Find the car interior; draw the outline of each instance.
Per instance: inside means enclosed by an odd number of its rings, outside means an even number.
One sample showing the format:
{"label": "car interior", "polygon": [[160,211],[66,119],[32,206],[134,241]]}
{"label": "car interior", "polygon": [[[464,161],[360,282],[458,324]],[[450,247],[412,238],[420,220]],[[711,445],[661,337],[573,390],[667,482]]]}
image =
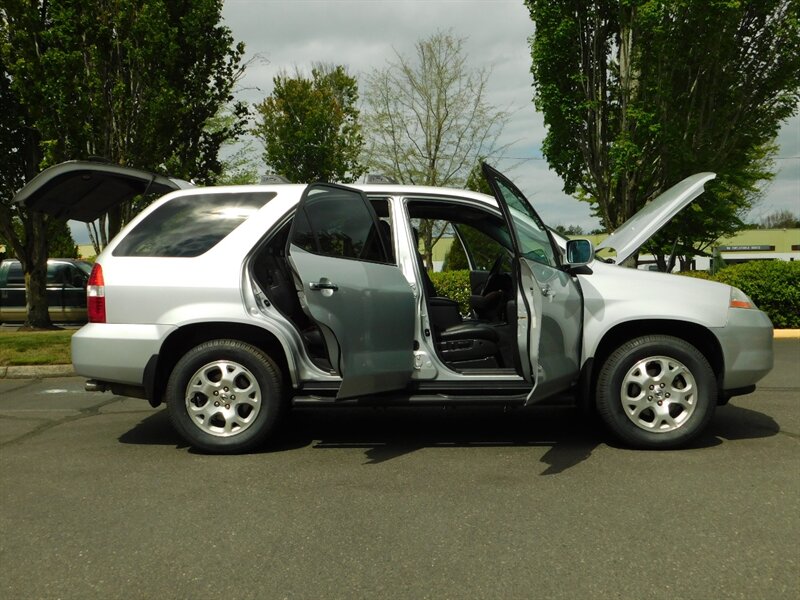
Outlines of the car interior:
{"label": "car interior", "polygon": [[[433,222],[432,229],[440,231],[449,228],[453,239],[452,246],[459,245],[469,261],[470,279],[469,310],[462,315],[457,301],[438,294],[418,249],[417,266],[431,325],[435,349],[441,360],[452,369],[458,371],[515,371],[518,362],[515,342],[516,322],[516,310],[513,280],[510,271],[512,264],[510,250],[499,241],[509,239],[504,221],[500,217],[474,207],[441,200],[412,199],[405,204],[412,223],[425,219]],[[494,257],[489,263],[488,255]]]}

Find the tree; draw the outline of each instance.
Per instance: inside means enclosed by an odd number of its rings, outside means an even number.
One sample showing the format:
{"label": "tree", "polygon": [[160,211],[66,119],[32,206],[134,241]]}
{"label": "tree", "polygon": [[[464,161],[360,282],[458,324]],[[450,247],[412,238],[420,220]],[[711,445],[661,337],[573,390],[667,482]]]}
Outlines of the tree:
{"label": "tree", "polygon": [[779,229],[800,228],[800,215],[784,209],[773,212],[761,219],[760,224],[759,222],[760,227],[767,229]]}
{"label": "tree", "polygon": [[560,224],[552,228],[558,233],[564,237],[575,236],[581,236],[585,234],[581,226],[569,225],[571,226],[565,226]]}
{"label": "tree", "polygon": [[[214,130],[205,125],[231,97],[232,86],[238,77],[243,45],[234,45],[229,29],[220,25],[222,1],[132,0],[53,0],[46,1],[6,0],[0,9],[0,64],[3,70],[3,104],[11,105],[16,117],[3,114],[1,132],[5,160],[0,227],[25,267],[29,302],[28,324],[39,326],[49,325],[44,295],[47,216],[26,213],[10,205],[11,193],[44,167],[68,159],[100,156],[114,163],[164,172],[203,183],[212,181],[222,168],[218,156],[220,144],[244,130],[245,105],[235,104],[236,120],[231,126]],[[137,204],[114,207],[94,229],[98,251],[146,201]],[[16,222],[21,223],[22,239],[13,233]]]}
{"label": "tree", "polygon": [[[468,67],[463,38],[457,38],[448,33],[439,32],[416,43],[416,54],[413,59],[396,53],[396,60],[382,69],[376,69],[367,78],[366,102],[368,109],[365,122],[368,135],[366,161],[370,169],[391,177],[401,183],[437,186],[463,186],[471,169],[481,156],[490,156],[499,150],[497,141],[508,118],[508,113],[491,106],[486,97],[490,71],[485,69],[473,70]],[[432,223],[423,220],[420,224],[420,234],[426,266],[432,267],[432,249],[437,238]]]}
{"label": "tree", "polygon": [[363,143],[359,118],[357,81],[341,66],[318,64],[312,68],[310,79],[297,72],[293,78],[282,72],[273,79],[274,92],[255,108],[261,119],[254,130],[265,146],[264,160],[270,169],[294,182],[333,181],[348,183],[354,181],[364,173],[364,169],[358,162]]}
{"label": "tree", "polygon": [[542,147],[545,157],[564,182],[564,191],[589,202],[604,227],[612,231],[638,210],[644,202],[696,171],[715,171],[718,176],[703,195],[649,247],[667,269],[666,253],[691,255],[706,248],[721,235],[730,234],[742,225],[741,219],[757,196],[757,182],[772,177],[773,142],[781,122],[796,112],[800,87],[800,6],[795,0],[745,0],[697,2],[686,0],[597,0],[587,3],[570,0],[526,0],[537,31],[532,40],[532,69],[537,107],[543,112],[548,131]]}

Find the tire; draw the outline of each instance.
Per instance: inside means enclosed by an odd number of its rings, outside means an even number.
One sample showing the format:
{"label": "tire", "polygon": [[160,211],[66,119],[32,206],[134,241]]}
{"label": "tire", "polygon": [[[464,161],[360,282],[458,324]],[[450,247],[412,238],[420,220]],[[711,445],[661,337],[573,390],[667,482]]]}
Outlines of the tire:
{"label": "tire", "polygon": [[652,449],[668,449],[683,446],[698,436],[706,427],[713,415],[716,405],[717,388],[715,376],[706,358],[692,345],[682,339],[664,335],[648,335],[628,341],[609,356],[600,370],[596,390],[596,402],[599,414],[606,425],[622,442],[635,448]]}
{"label": "tire", "polygon": [[192,447],[214,454],[228,454],[245,452],[253,449],[264,442],[274,430],[280,418],[286,399],[280,371],[272,360],[258,348],[237,340],[219,339],[200,344],[188,352],[178,361],[169,378],[165,393],[167,408],[173,426]]}

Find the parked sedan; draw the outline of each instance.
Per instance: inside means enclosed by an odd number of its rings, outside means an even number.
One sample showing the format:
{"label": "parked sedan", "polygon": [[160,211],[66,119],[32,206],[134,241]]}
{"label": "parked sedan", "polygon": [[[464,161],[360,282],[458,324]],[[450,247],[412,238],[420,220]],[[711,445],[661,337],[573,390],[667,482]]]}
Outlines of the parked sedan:
{"label": "parked sedan", "polygon": [[[671,448],[687,444],[704,430],[719,403],[752,390],[772,366],[772,325],[739,289],[717,283],[625,268],[597,258],[588,240],[557,241],[517,186],[487,164],[482,167],[494,197],[464,190],[400,185],[268,185],[186,189],[186,183],[108,164],[70,162],[45,170],[16,195],[17,203],[64,218],[94,219],[110,206],[145,190],[169,192],[130,222],[97,259],[88,283],[89,323],[73,336],[72,353],[75,370],[90,379],[87,388],[146,398],[155,406],[165,401],[174,426],[194,447],[213,452],[244,452],[269,439],[291,406],[372,405],[500,405],[519,408],[562,397],[595,407],[610,430],[631,447]],[[452,299],[438,297],[420,260],[415,230],[423,219],[449,228],[469,261],[473,309],[464,315]],[[615,250],[619,264],[701,192],[711,172],[688,177],[650,203],[601,245]],[[486,253],[496,257],[487,270]]]}

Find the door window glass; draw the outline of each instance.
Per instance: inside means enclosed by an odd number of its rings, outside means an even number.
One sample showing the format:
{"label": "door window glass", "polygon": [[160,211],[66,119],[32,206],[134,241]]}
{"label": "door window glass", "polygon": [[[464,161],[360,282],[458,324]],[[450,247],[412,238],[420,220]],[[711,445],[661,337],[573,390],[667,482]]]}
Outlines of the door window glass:
{"label": "door window glass", "polygon": [[25,282],[23,270],[19,262],[11,262],[8,268],[6,284],[10,287],[24,287]]}
{"label": "door window glass", "polygon": [[[491,268],[498,257],[502,256],[505,258],[503,265],[510,271],[510,259],[508,251],[498,242],[490,237],[485,233],[467,224],[459,224],[455,226],[458,233],[458,239],[454,240],[453,246],[457,244],[465,250],[471,261],[471,270],[487,271]],[[456,254],[458,248],[451,247],[449,257],[453,264],[455,261],[453,255]]]}
{"label": "door window glass", "polygon": [[358,191],[337,187],[323,185],[309,189],[295,220],[292,237],[292,243],[310,252],[327,256],[385,263],[389,262],[379,226],[372,210]]}
{"label": "door window glass", "polygon": [[521,255],[531,260],[552,266],[557,266],[555,255],[546,228],[537,215],[532,209],[525,198],[515,189],[509,188],[503,180],[496,180],[496,184],[502,194],[506,204],[510,210],[518,237],[520,246],[519,250]]}

